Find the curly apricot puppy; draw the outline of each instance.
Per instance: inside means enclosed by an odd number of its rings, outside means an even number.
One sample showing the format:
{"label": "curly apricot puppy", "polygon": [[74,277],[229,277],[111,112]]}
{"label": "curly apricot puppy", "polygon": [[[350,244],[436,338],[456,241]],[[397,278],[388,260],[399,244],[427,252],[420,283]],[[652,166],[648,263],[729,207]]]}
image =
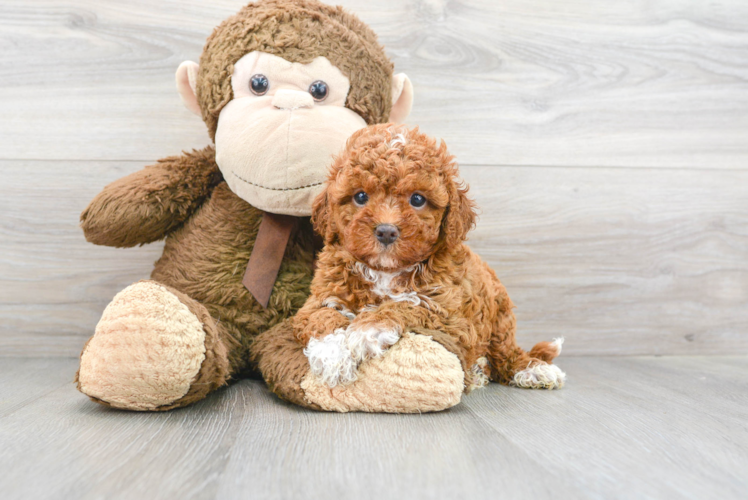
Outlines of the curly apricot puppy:
{"label": "curly apricot puppy", "polygon": [[467,189],[457,178],[458,168],[444,145],[417,131],[386,124],[357,131],[348,141],[345,151],[334,162],[325,190],[315,199],[312,220],[326,244],[319,257],[309,299],[294,318],[294,335],[303,343],[312,371],[330,387],[355,381],[358,363],[380,355],[410,329],[420,327],[447,332],[464,348],[466,365],[472,368],[468,381],[469,388],[485,385],[489,380],[529,388],[561,388],[566,375],[550,362],[560,353],[563,339],[538,343],[528,354],[515,343],[515,321],[511,299],[491,268],[463,243],[475,220],[475,203],[466,197]]}

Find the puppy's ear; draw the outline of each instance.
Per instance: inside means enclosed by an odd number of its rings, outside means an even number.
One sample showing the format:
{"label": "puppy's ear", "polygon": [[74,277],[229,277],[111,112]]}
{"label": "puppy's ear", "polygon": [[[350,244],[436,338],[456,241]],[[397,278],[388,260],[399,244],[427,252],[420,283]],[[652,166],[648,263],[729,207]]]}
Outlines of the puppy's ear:
{"label": "puppy's ear", "polygon": [[312,210],[311,221],[315,230],[323,239],[326,243],[330,243],[332,239],[333,233],[327,187],[314,199]]}
{"label": "puppy's ear", "polygon": [[476,215],[475,203],[467,197],[468,187],[451,180],[450,183],[449,204],[442,219],[440,239],[450,248],[458,245],[466,239],[469,231],[474,227],[477,214]]}

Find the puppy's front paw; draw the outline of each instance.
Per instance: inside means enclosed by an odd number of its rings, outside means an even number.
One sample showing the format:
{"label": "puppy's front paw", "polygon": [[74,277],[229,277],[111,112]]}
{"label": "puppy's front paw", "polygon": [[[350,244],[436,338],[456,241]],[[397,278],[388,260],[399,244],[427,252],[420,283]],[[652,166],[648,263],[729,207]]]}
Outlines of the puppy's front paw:
{"label": "puppy's front paw", "polygon": [[354,360],[360,362],[367,358],[379,357],[384,353],[386,349],[397,342],[400,337],[400,332],[394,328],[386,326],[382,324],[368,324],[359,326],[352,323],[347,330],[348,339],[347,342],[348,347]]}
{"label": "puppy's front paw", "polygon": [[319,340],[312,337],[304,351],[308,359],[312,373],[317,376],[329,387],[334,387],[339,384],[347,384],[357,379],[356,364],[346,343],[346,334],[341,328]]}
{"label": "puppy's front paw", "polygon": [[566,379],[566,374],[559,368],[555,365],[540,362],[516,373],[511,384],[522,388],[539,389],[557,389],[563,387]]}

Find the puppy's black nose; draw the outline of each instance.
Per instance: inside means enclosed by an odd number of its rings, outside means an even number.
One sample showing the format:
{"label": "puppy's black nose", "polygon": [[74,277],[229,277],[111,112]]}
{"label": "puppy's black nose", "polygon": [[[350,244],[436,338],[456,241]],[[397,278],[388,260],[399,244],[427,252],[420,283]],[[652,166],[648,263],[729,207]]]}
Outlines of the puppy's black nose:
{"label": "puppy's black nose", "polygon": [[399,236],[399,231],[397,227],[391,224],[379,224],[375,230],[375,234],[377,238],[382,244],[387,245],[391,244],[396,241]]}

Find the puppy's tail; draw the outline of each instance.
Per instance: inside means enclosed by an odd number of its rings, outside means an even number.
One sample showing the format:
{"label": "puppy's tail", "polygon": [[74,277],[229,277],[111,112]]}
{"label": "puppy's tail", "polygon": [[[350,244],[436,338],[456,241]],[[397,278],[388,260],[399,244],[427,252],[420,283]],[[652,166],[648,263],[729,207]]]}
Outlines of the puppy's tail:
{"label": "puppy's tail", "polygon": [[564,341],[563,337],[554,339],[552,342],[541,342],[536,344],[529,353],[530,357],[538,359],[547,363],[551,363],[561,352]]}

